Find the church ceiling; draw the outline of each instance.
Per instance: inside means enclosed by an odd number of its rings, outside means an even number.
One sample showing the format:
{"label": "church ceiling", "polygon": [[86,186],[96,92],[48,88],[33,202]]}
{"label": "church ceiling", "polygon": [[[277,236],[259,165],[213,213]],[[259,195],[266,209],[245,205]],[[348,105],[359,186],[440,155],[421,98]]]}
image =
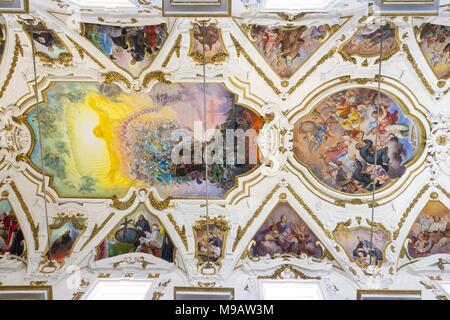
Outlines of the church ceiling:
{"label": "church ceiling", "polygon": [[[60,274],[70,265],[84,264],[102,272],[107,265],[142,265],[148,271],[155,265],[184,274],[192,282],[202,276],[219,283],[241,267],[265,274],[287,263],[314,273],[334,269],[356,282],[366,275],[370,230],[373,226],[378,265],[386,277],[391,277],[405,264],[418,261],[431,266],[439,256],[450,254],[448,249],[449,129],[450,50],[449,13],[444,6],[437,17],[375,16],[368,6],[350,0],[335,15],[312,13],[297,16],[255,13],[246,1],[236,1],[232,17],[214,17],[207,21],[193,17],[165,17],[158,5],[112,12],[100,8],[74,7],[72,1],[32,1],[29,13],[4,14],[0,20],[0,114],[0,169],[1,215],[18,218],[16,232],[2,226],[3,255],[15,256],[31,275]],[[232,161],[222,154],[228,146],[215,151],[223,163],[208,164],[206,178],[204,163],[174,163],[173,153],[192,159],[210,149],[198,147],[203,138],[210,144],[227,138],[227,130],[256,133],[247,137],[243,165],[233,152]],[[373,150],[376,108],[380,98],[379,149],[376,160]],[[8,247],[8,240],[22,230],[24,239],[15,247]],[[205,70],[207,118],[203,124],[203,74]],[[52,265],[43,257],[49,250],[56,263]],[[205,254],[207,243],[213,243],[213,256]],[[33,74],[33,49],[36,57],[36,84]],[[375,206],[375,223],[371,226],[371,207]],[[45,213],[47,210],[50,235],[48,240]],[[207,191],[209,221],[205,220]],[[39,92],[36,103],[34,85]],[[375,171],[377,182],[371,182]],[[203,49],[206,65],[203,70]]]}

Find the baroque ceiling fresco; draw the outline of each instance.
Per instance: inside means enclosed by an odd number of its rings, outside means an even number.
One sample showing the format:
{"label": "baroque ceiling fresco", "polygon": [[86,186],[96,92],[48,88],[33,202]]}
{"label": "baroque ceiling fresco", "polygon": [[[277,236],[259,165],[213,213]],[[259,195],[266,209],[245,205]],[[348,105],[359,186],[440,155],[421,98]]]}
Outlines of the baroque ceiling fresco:
{"label": "baroque ceiling fresco", "polygon": [[[257,279],[297,278],[323,280],[330,296],[347,300],[347,288],[366,288],[376,282],[383,288],[398,288],[405,273],[414,274],[418,286],[450,269],[450,178],[449,118],[450,88],[450,6],[444,1],[437,16],[382,16],[374,14],[372,5],[350,0],[335,8],[336,14],[307,13],[298,15],[255,12],[259,1],[234,1],[231,17],[166,17],[156,3],[125,9],[120,13],[74,5],[72,1],[31,1],[29,12],[3,14],[0,20],[0,283],[8,284],[8,271],[17,274],[13,284],[29,284],[29,279],[53,285],[61,298],[81,298],[95,278],[131,276],[161,280],[154,299],[171,299],[173,286],[208,286],[240,288],[239,298],[254,298],[257,294]],[[67,276],[75,265],[83,268],[80,285],[64,292],[58,279]],[[233,151],[242,138],[244,158]],[[375,266],[370,265],[369,250],[375,251]],[[194,161],[212,155],[217,162]],[[181,163],[174,160],[174,155],[190,161]],[[220,148],[212,150],[218,140],[224,142]],[[33,53],[36,59],[36,79],[34,75]],[[229,132],[243,133],[229,138]]]}

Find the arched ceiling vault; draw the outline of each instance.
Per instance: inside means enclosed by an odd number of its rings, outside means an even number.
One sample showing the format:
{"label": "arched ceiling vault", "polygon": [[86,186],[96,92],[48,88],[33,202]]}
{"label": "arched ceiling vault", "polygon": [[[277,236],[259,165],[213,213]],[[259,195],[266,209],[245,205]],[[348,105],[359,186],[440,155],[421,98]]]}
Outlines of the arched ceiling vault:
{"label": "arched ceiling vault", "polygon": [[[390,286],[399,269],[412,268],[419,274],[440,267],[449,259],[448,234],[450,175],[449,155],[450,23],[448,5],[444,1],[437,16],[375,16],[368,5],[349,0],[333,13],[310,13],[296,16],[256,13],[237,0],[231,17],[210,18],[203,27],[201,18],[165,17],[157,4],[119,11],[73,5],[72,1],[31,1],[29,13],[1,15],[0,60],[0,204],[5,216],[15,217],[24,239],[18,258],[5,243],[0,270],[25,270],[29,279],[54,279],[72,266],[88,267],[97,275],[113,269],[138,266],[149,275],[175,273],[183,284],[214,283],[218,286],[229,285],[238,274],[261,276],[279,269],[301,270],[312,277],[329,277],[334,271],[355,287],[364,287],[368,276],[364,250],[371,225],[371,207],[375,205],[375,241],[379,270]],[[201,120],[202,73],[201,46],[202,28],[207,28],[206,78],[211,127],[253,129],[259,132],[254,144],[258,149],[257,164],[211,166],[209,197],[212,235],[206,235],[205,208],[205,183],[201,166],[173,167],[166,155],[174,146],[169,137],[174,129],[194,131],[194,120]],[[377,83],[382,90],[382,132],[386,159],[376,168],[370,162]],[[217,248],[213,261],[205,260],[202,242],[212,236]],[[293,237],[277,241],[285,218]],[[68,233],[73,240],[70,248],[58,247],[57,240]],[[375,203],[371,199],[373,170],[379,170]],[[143,228],[156,237],[143,242],[126,240],[127,235],[146,238]],[[38,106],[34,92],[33,47],[36,59]],[[52,248],[54,264],[43,257]],[[49,217],[50,240],[47,233],[45,206]],[[437,218],[425,227],[421,220]],[[378,57],[381,37],[384,55]],[[42,159],[47,177],[42,179]]]}

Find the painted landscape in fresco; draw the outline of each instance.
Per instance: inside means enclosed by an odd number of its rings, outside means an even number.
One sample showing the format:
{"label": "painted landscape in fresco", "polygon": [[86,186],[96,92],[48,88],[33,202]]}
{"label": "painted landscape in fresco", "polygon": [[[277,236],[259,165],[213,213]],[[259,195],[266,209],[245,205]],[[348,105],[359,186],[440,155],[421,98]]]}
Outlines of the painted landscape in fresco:
{"label": "painted landscape in fresco", "polygon": [[305,254],[312,257],[318,258],[322,256],[323,252],[322,248],[316,243],[320,240],[317,237],[289,204],[285,203],[278,203],[259,229],[253,239],[256,244],[252,246],[250,254],[254,257],[260,257],[269,256],[273,258],[282,254],[291,254],[298,255]]}
{"label": "painted landscape in fresco", "polygon": [[[25,24],[24,27],[30,35],[33,40],[37,56],[45,61],[49,62],[52,60],[56,60],[61,59],[61,62],[65,60],[70,53],[65,45],[62,41],[54,31],[47,28],[43,22],[40,22],[35,25]],[[66,58],[60,58],[65,56]]]}
{"label": "painted landscape in fresco", "polygon": [[226,229],[220,227],[213,223],[209,223],[208,230],[207,232],[205,224],[205,228],[200,228],[194,229],[195,235],[197,242],[197,256],[201,261],[205,261],[216,262],[221,258],[223,254],[227,231]]}
{"label": "painted landscape in fresco", "polygon": [[97,253],[96,260],[99,260],[129,253],[138,252],[150,254],[156,257],[161,258],[169,262],[173,262],[174,246],[170,238],[159,220],[148,212],[143,204],[140,204],[133,213],[124,218],[108,235],[97,247],[96,251]]}
{"label": "painted landscape in fresco", "polygon": [[84,218],[74,218],[72,219],[60,218],[59,217],[54,220],[53,224],[49,226],[50,230],[51,245],[50,250],[51,255],[52,259],[62,263],[66,257],[70,256],[73,248],[81,233],[85,227],[86,219]]}
{"label": "painted landscape in fresco", "polygon": [[436,254],[450,254],[450,210],[443,204],[439,201],[429,201],[420,213],[413,225],[408,235],[408,253],[410,257],[414,259],[428,256]]}
{"label": "painted landscape in fresco", "polygon": [[405,166],[415,155],[421,145],[420,130],[417,124],[409,118],[398,102],[385,94],[381,93],[378,130],[379,134],[377,159],[375,159],[374,147],[377,128],[376,122],[377,114],[376,107],[378,99],[376,90],[365,88],[355,88],[341,91],[331,95],[317,104],[309,114],[297,122],[294,129],[294,153],[296,158],[309,169],[316,178],[329,187],[337,191],[351,194],[358,193],[369,193],[374,188],[379,189],[405,173]]}
{"label": "painted landscape in fresco", "polygon": [[442,79],[446,79],[450,77],[450,26],[445,26],[426,23],[422,28],[420,34],[420,40],[419,45],[427,61],[436,75],[437,78]]}
{"label": "painted landscape in fresco", "polygon": [[385,23],[382,27],[375,24],[365,26],[359,28],[354,36],[352,36],[348,42],[344,44],[341,51],[344,55],[349,56],[355,55],[365,57],[374,57],[380,55],[380,45],[383,41],[382,53],[382,57],[389,56],[398,49],[399,44],[397,43],[395,27],[390,25],[389,23]]}
{"label": "painted landscape in fresco", "polygon": [[134,76],[138,76],[144,68],[148,67],[155,58],[159,51],[162,47],[167,37],[166,24],[131,27],[125,27],[86,23],[83,24],[84,30],[83,35],[88,39],[100,50],[115,63],[132,74]]}
{"label": "painted landscape in fresco", "polygon": [[[203,92],[202,85],[194,84],[156,84],[150,93],[124,93],[118,86],[76,82],[60,82],[52,85],[46,92],[47,102],[40,106],[42,117],[42,133],[45,146],[44,162],[46,170],[52,177],[52,185],[62,197],[93,197],[108,198],[114,195],[123,196],[130,187],[155,187],[162,197],[203,197],[205,193],[204,164],[194,164],[194,157],[183,153],[192,163],[175,164],[172,160],[172,151],[181,144],[173,135],[176,131],[192,138],[195,130],[202,129],[202,123],[197,122],[203,119]],[[262,123],[260,118],[250,110],[234,103],[234,95],[229,93],[222,84],[208,84],[206,89],[208,110],[207,129],[216,129],[216,133],[224,137],[226,129],[258,130]],[[228,190],[234,186],[236,176],[246,173],[257,165],[246,161],[242,164],[236,163],[215,164],[210,161],[208,167],[208,193],[210,197],[223,197]],[[35,137],[35,143],[30,157],[35,166],[40,167],[39,137],[37,129],[37,108],[32,108],[26,115]],[[250,139],[248,146],[252,145],[256,153],[257,147],[255,139]],[[199,141],[192,141],[192,145],[201,143],[202,133]],[[215,135],[207,138],[209,143]]]}
{"label": "painted landscape in fresco", "polygon": [[214,24],[202,26],[198,24],[194,24],[191,33],[191,46],[189,54],[196,61],[203,62],[203,36],[205,39],[205,48],[204,46],[205,54],[205,63],[212,63],[224,61],[228,55],[228,54],[224,46],[220,29]]}
{"label": "painted landscape in fresco", "polygon": [[328,26],[324,25],[309,27],[305,26],[291,27],[254,25],[250,25],[250,29],[249,33],[250,39],[266,61],[279,76],[288,78],[292,76],[300,67],[321,45],[327,36],[328,30]]}
{"label": "painted landscape in fresco", "polygon": [[[343,248],[351,260],[355,261],[363,266],[369,265],[370,259],[370,250],[371,246],[370,235],[370,228],[364,227],[352,228],[354,229],[341,228],[333,233],[334,236],[339,245]],[[374,228],[373,239],[373,243],[372,247],[377,263],[381,263],[385,260],[384,253],[389,240],[386,234],[381,230],[377,228]]]}
{"label": "painted landscape in fresco", "polygon": [[26,253],[25,241],[23,233],[18,221],[15,213],[11,206],[10,202],[6,199],[0,199],[0,254],[8,254],[19,257],[23,257]]}

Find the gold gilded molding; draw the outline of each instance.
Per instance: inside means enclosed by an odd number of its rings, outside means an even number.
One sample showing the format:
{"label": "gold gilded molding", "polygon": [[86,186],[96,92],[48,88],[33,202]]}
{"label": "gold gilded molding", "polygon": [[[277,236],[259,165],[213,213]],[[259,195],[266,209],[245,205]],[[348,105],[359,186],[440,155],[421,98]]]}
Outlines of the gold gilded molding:
{"label": "gold gilded molding", "polygon": [[160,298],[165,294],[162,292],[154,291],[156,292],[153,292],[152,296],[152,300],[160,300]]}
{"label": "gold gilded molding", "polygon": [[4,94],[11,80],[18,62],[18,58],[19,54],[23,57],[23,48],[22,48],[20,40],[17,34],[15,36],[15,45],[13,55],[13,59],[5,79],[2,86],[0,90],[0,99]]}
{"label": "gold gilded molding", "polygon": [[30,281],[30,286],[43,286],[47,285],[47,282],[49,281]]}
{"label": "gold gilded molding", "polygon": [[162,64],[161,67],[167,67],[174,53],[175,53],[178,58],[180,57],[180,52],[182,36],[180,33],[177,38],[173,46],[167,55]]}
{"label": "gold gilded molding", "polygon": [[444,188],[440,185],[435,186],[448,198],[450,199],[450,193]]}
{"label": "gold gilded molding", "polygon": [[[49,226],[50,229],[57,229],[61,228],[64,224],[70,221],[71,221],[74,227],[78,230],[82,230],[86,228],[85,221],[86,223],[87,219],[83,214],[69,215],[69,216],[63,213],[59,213],[56,217],[53,217],[53,222]],[[79,223],[78,219],[83,219],[83,223]]]}
{"label": "gold gilded molding", "polygon": [[[87,223],[88,219],[85,215],[81,214],[71,214],[67,215],[64,213],[58,213],[57,216],[52,218],[52,223],[48,225],[49,230],[56,230],[62,227],[66,222],[71,222],[74,228],[80,231],[69,251],[58,263],[61,267],[65,264],[65,259],[70,257],[76,247],[78,242],[82,237],[87,228]],[[48,254],[49,248],[48,243],[43,253],[44,261],[48,261]],[[51,238],[51,231],[49,235]],[[53,261],[49,262],[53,264]]]}
{"label": "gold gilded molding", "polygon": [[334,203],[338,206],[343,207],[347,206],[346,205],[346,204],[359,205],[364,205],[366,204],[370,207],[368,208],[377,207],[380,205],[378,202],[372,202],[372,200],[363,200],[359,198],[353,198],[349,200],[341,199],[336,199]]}
{"label": "gold gilded molding", "polygon": [[121,264],[125,263],[129,265],[133,265],[136,263],[140,263],[143,269],[145,269],[148,265],[152,265],[153,263],[146,261],[144,257],[142,256],[137,259],[130,260],[126,258],[120,261],[113,263],[113,269],[117,269]]}
{"label": "gold gilded molding", "polygon": [[[38,250],[39,246],[39,240],[38,236],[39,232],[39,224],[35,225],[34,221],[29,209],[24,200],[22,195],[19,191],[14,181],[12,181],[8,184],[10,185],[20,204],[23,211],[24,212],[29,225],[32,232],[34,243],[34,250]],[[5,186],[5,183],[1,183],[3,184],[0,184],[0,189],[4,184]]]}
{"label": "gold gilded molding", "polygon": [[80,298],[86,293],[82,291],[77,291],[79,292],[75,292],[74,291],[73,296],[71,300],[80,300]]}
{"label": "gold gilded molding", "polygon": [[338,223],[332,233],[335,240],[342,248],[350,261],[356,263],[360,267],[364,269],[368,266],[367,265],[351,256],[341,244],[337,239],[336,236],[337,233],[344,231],[349,233],[355,230],[365,230],[370,232],[372,225],[374,230],[378,230],[384,234],[386,238],[386,242],[384,243],[384,247],[379,249],[382,249],[382,253],[383,259],[378,261],[378,267],[382,264],[387,261],[386,258],[386,252],[389,246],[392,242],[392,234],[386,228],[382,223],[373,222],[369,219],[365,219],[369,227],[358,226],[354,227],[350,227],[353,220],[349,219]]}
{"label": "gold gilded molding", "polygon": [[164,72],[160,71],[152,71],[145,75],[143,82],[144,87],[147,87],[150,82],[155,79],[160,82],[165,84],[169,84],[172,82],[165,78],[166,74]]}
{"label": "gold gilded molding", "polygon": [[393,232],[393,240],[396,240],[398,237],[401,229],[408,216],[412,210],[416,205],[420,199],[426,192],[430,187],[430,185],[426,184],[419,192],[414,198],[407,208],[406,209],[401,218],[398,224],[398,228],[397,230]]}
{"label": "gold gilded molding", "polygon": [[96,223],[90,235],[88,240],[82,245],[80,251],[82,251],[90,242],[105,226],[111,219],[114,215],[116,213],[110,213],[108,217],[104,220],[100,226],[99,227]]}
{"label": "gold gilded molding", "polygon": [[238,58],[242,54],[244,57],[250,64],[255,70],[263,79],[268,85],[277,95],[281,93],[281,91],[276,87],[274,83],[263,71],[260,67],[258,67],[254,60],[251,57],[243,48],[235,38],[231,34],[231,38],[235,47]]}
{"label": "gold gilded molding", "polygon": [[294,275],[294,279],[310,280],[312,279],[316,280],[320,280],[322,278],[319,276],[313,277],[308,275],[288,264],[284,264],[277,268],[273,273],[269,275],[261,276],[262,275],[257,276],[257,279],[284,279],[283,274],[286,270],[287,271]]}
{"label": "gold gilded molding", "polygon": [[280,185],[276,185],[269,193],[256,210],[243,228],[239,225],[237,231],[235,239],[233,243],[232,250],[234,252],[236,248],[242,238],[248,230],[251,225],[254,221],[260,214],[264,208],[271,199],[276,192],[280,189]]}
{"label": "gold gilded molding", "polygon": [[433,89],[423,73],[420,69],[407,44],[403,44],[402,49],[405,53],[407,57],[407,59],[418,76],[423,84],[430,94],[434,95],[436,93],[434,89]]}
{"label": "gold gilded molding", "polygon": [[48,67],[52,67],[55,65],[54,64],[58,63],[65,66],[70,66],[70,64],[73,60],[73,56],[71,53],[65,52],[61,53],[58,57],[59,58],[52,58],[47,54],[43,52],[36,52],[35,55],[43,62],[44,66]]}
{"label": "gold gilded molding", "polygon": [[175,219],[172,214],[168,214],[167,216],[169,220],[172,224],[175,230],[181,239],[187,251],[188,249],[188,244],[186,234],[186,230],[184,224],[180,230],[180,228],[177,223]]}
{"label": "gold gilded molding", "polygon": [[122,211],[125,210],[126,210],[132,206],[137,197],[137,193],[135,192],[134,191],[129,199],[123,202],[119,200],[117,196],[114,195],[112,198],[112,204],[109,206]]}
{"label": "gold gilded molding", "polygon": [[301,199],[299,195],[295,192],[294,188],[290,185],[288,185],[287,188],[292,194],[294,197],[311,217],[322,230],[328,238],[332,239],[332,235],[330,231],[326,229],[323,223],[322,222],[312,210],[304,201],[305,200]]}
{"label": "gold gilded molding", "polygon": [[102,69],[106,68],[105,67],[98,59],[93,56],[90,52],[85,49],[74,40],[68,36],[67,37],[72,44],[74,45],[78,52],[82,60],[86,54],[92,61],[93,61]]}
{"label": "gold gilded molding", "polygon": [[[355,53],[348,55],[344,50],[345,45],[354,39],[357,35],[361,27],[360,26],[353,35],[349,37],[347,41],[346,41],[339,47],[338,52],[345,61],[351,62],[355,64],[357,63],[355,56],[363,58],[370,58],[377,57],[379,54],[361,54]],[[395,26],[391,20],[389,24],[391,28],[394,28],[394,35],[396,43],[396,47],[388,54],[383,56],[381,60],[386,61],[398,52],[399,52],[401,43],[399,35],[399,28]],[[375,65],[380,62],[379,56],[374,62]],[[368,18],[363,16],[360,20],[364,21],[363,18]]]}
{"label": "gold gilded molding", "polygon": [[128,88],[131,88],[131,83],[126,77],[119,73],[114,71],[113,71],[103,74],[104,78],[104,81],[102,81],[106,84],[111,84],[115,82],[121,82],[125,83]]}
{"label": "gold gilded molding", "polygon": [[[220,52],[210,57],[205,57],[205,64],[216,64],[220,63],[225,62],[229,55],[223,40],[221,29],[214,23],[209,25],[214,25],[218,33],[219,38],[218,40],[224,52]],[[203,57],[202,53],[198,52],[194,52],[194,29],[196,24],[200,27],[199,23],[192,23],[193,27],[191,28],[189,33],[190,35],[190,44],[188,52],[188,56],[190,56],[194,62],[203,63]]]}
{"label": "gold gilded molding", "polygon": [[335,54],[336,50],[336,48],[332,48],[334,49],[331,49],[323,56],[317,61],[315,65],[310,68],[305,74],[305,75],[300,78],[288,91],[289,94],[292,94],[300,85],[304,83],[304,82],[318,67]]}
{"label": "gold gilded molding", "polygon": [[[209,267],[211,263],[213,263],[218,266],[222,265],[221,261],[225,256],[226,246],[228,235],[230,228],[230,222],[221,216],[220,217],[206,218],[196,221],[193,227],[194,238],[196,243],[195,250],[195,257],[200,261],[196,264],[198,268],[202,263],[204,267]],[[208,225],[213,225],[217,228],[223,232],[223,237],[222,241],[221,254],[215,261],[209,261],[209,256],[206,257],[208,258],[205,262],[200,256],[198,248],[199,239],[197,237],[197,231],[204,231],[208,230]]]}
{"label": "gold gilded molding", "polygon": [[356,276],[357,275],[357,271],[351,266],[349,266],[349,270],[352,274]]}
{"label": "gold gilded molding", "polygon": [[165,199],[161,201],[157,200],[153,194],[153,192],[150,192],[148,196],[150,203],[152,206],[154,208],[160,211],[167,209],[169,207],[172,197],[170,196]]}
{"label": "gold gilded molding", "polygon": [[295,14],[280,12],[275,13],[281,18],[287,21],[292,22],[293,22],[305,16],[309,12],[298,13],[300,14]]}

